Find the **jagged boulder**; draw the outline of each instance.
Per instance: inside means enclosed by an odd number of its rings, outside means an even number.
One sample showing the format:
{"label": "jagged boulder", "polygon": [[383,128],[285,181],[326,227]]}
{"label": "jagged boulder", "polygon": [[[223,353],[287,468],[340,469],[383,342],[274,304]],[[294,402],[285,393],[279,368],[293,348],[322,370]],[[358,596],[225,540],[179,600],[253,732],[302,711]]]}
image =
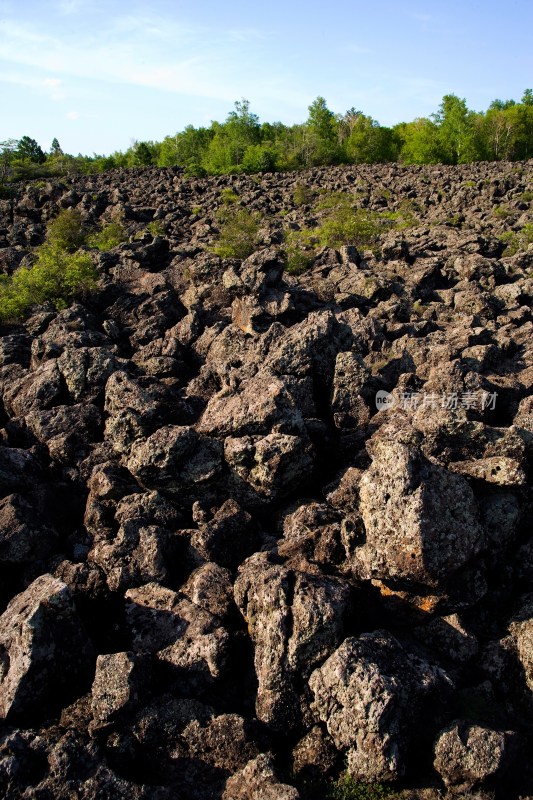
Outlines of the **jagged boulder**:
{"label": "jagged boulder", "polygon": [[299,800],[300,796],[297,790],[289,785],[281,783],[276,775],[272,757],[267,754],[261,754],[250,762],[228,780],[221,800],[246,800],[251,797],[261,798],[261,800]]}
{"label": "jagged boulder", "polygon": [[440,733],[435,746],[434,765],[447,787],[459,787],[467,790],[491,780],[502,779],[511,765],[513,756],[517,750],[517,735],[511,731],[498,731],[478,725],[473,725],[463,721],[457,721]]}
{"label": "jagged boulder", "polygon": [[363,576],[395,580],[404,579],[434,587],[444,586],[451,576],[471,560],[486,546],[476,501],[467,480],[429,461],[417,447],[404,442],[385,439],[376,441],[371,448],[372,464],[362,477],[360,485],[361,513],[366,533],[366,542],[355,554],[355,567]]}
{"label": "jagged boulder", "polygon": [[405,773],[410,746],[429,705],[452,688],[452,681],[443,670],[423,660],[407,649],[394,637],[385,630],[348,638],[311,676],[308,682],[314,696],[314,708],[320,720],[324,722],[337,748],[346,753],[349,772],[355,779],[366,782],[395,780]]}
{"label": "jagged boulder", "polygon": [[254,663],[258,682],[256,713],[258,718],[276,730],[286,730],[298,726],[300,710],[296,682],[309,675],[314,665],[332,652],[342,638],[343,616],[348,607],[350,596],[350,588],[339,579],[270,562],[266,553],[257,553],[241,566],[235,586],[235,599],[246,621],[255,649]]}
{"label": "jagged boulder", "polygon": [[77,690],[85,684],[92,671],[93,649],[74,606],[70,590],[63,582],[48,574],[36,579],[26,590],[15,597],[0,618],[0,714],[3,719],[33,714],[37,703],[42,713],[62,703]]}

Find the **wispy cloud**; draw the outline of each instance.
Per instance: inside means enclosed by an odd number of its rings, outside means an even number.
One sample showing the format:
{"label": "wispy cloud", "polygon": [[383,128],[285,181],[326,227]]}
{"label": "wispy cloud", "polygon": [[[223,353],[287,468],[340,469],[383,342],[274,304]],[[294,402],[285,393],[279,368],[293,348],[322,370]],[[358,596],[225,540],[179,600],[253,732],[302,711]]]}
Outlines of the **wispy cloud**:
{"label": "wispy cloud", "polygon": [[43,79],[32,74],[11,71],[9,72],[0,72],[0,83],[24,86],[42,94],[55,102],[59,102],[67,98],[66,92],[62,80],[57,78],[47,78]]}
{"label": "wispy cloud", "polygon": [[177,93],[229,100],[252,90],[256,98],[258,86],[261,93],[271,93],[269,86],[286,83],[286,76],[274,66],[267,78],[256,64],[255,49],[260,36],[254,30],[210,31],[183,26],[175,22],[165,24],[164,20],[156,17],[130,15],[112,19],[104,30],[99,31],[98,36],[87,34],[69,39],[11,21],[0,22],[0,58],[10,63],[64,76],[139,86]]}

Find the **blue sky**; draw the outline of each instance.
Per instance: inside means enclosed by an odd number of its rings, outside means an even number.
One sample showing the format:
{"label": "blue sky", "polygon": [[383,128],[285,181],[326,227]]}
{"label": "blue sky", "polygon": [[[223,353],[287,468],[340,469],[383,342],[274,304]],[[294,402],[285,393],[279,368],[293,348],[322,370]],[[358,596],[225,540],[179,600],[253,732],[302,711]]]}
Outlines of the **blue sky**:
{"label": "blue sky", "polygon": [[56,136],[66,152],[93,154],[127,149],[134,140],[158,140],[189,125],[208,125],[212,119],[224,120],[236,100],[247,98],[262,121],[303,122],[309,105],[319,94],[326,98],[330,110],[341,113],[354,106],[387,125],[436,112],[443,95],[451,92],[466,98],[469,107],[483,111],[494,98],[519,100],[525,88],[533,87],[533,0],[431,0],[341,0],[318,3],[307,0],[272,0],[260,6],[248,0],[151,0],[57,0],[51,3],[34,0],[0,0],[0,141],[29,134],[47,151]]}

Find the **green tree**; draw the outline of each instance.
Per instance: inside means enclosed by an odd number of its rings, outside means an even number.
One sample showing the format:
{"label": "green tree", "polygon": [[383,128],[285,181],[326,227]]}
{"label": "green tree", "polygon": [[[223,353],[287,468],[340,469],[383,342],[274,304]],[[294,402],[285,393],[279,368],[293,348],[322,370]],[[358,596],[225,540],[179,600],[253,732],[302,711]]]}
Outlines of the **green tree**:
{"label": "green tree", "polygon": [[327,106],[325,99],[319,96],[309,107],[309,115],[302,138],[304,161],[305,165],[322,164],[330,164],[338,161],[339,153],[337,146],[337,123],[335,115]]}
{"label": "green tree", "polygon": [[332,144],[336,139],[336,123],[334,113],[328,109],[325,99],[319,95],[311,104],[308,109],[309,113],[307,124],[309,128],[318,138],[323,140]]}
{"label": "green tree", "polygon": [[419,118],[409,123],[402,123],[394,128],[396,135],[401,142],[400,159],[404,164],[435,164],[443,161],[443,154],[437,126],[433,121],[427,118]]}
{"label": "green tree", "polygon": [[255,114],[251,113],[249,101],[244,99],[235,103],[235,110],[230,112],[224,124],[213,122],[211,128],[214,134],[210,142],[202,164],[209,173],[216,174],[221,174],[239,171],[245,152],[249,146],[259,144],[261,137],[259,119]]}
{"label": "green tree", "polygon": [[17,152],[17,156],[22,159],[38,164],[43,164],[46,160],[46,156],[37,141],[27,136],[23,136],[18,143]]}
{"label": "green tree", "polygon": [[59,157],[63,155],[63,151],[59,143],[58,139],[54,137],[54,138],[51,144],[50,152],[50,156],[55,157]]}
{"label": "green tree", "polygon": [[135,144],[133,150],[133,162],[135,166],[150,166],[154,164],[154,148],[148,143],[143,141]]}
{"label": "green tree", "polygon": [[13,163],[17,149],[18,143],[16,139],[8,139],[0,143],[0,185],[5,184],[11,176],[13,169]]}
{"label": "green tree", "polygon": [[351,131],[344,143],[344,147],[348,160],[352,163],[382,163],[396,160],[398,153],[396,138],[391,129],[380,126],[378,122],[368,116],[358,113],[357,117],[349,119]]}
{"label": "green tree", "polygon": [[517,146],[519,135],[519,121],[516,114],[509,111],[515,106],[508,106],[505,110],[492,104],[482,119],[481,126],[481,136],[483,144],[484,155],[487,160],[507,160],[512,158]]}
{"label": "green tree", "polygon": [[245,150],[242,161],[242,166],[245,171],[250,173],[267,172],[274,171],[275,167],[276,159],[275,153],[271,147],[267,144],[259,144],[255,145],[249,145]]}
{"label": "green tree", "polygon": [[478,156],[475,145],[474,128],[475,114],[468,109],[465,101],[452,94],[444,96],[438,111],[434,116],[435,121],[439,129],[439,137],[445,162],[452,164],[464,163],[476,160]]}
{"label": "green tree", "polygon": [[172,166],[176,165],[183,166],[193,171],[197,171],[205,157],[210,142],[214,135],[212,131],[203,127],[197,129],[189,124],[183,131],[172,136],[165,137],[161,145],[158,160],[158,166]]}

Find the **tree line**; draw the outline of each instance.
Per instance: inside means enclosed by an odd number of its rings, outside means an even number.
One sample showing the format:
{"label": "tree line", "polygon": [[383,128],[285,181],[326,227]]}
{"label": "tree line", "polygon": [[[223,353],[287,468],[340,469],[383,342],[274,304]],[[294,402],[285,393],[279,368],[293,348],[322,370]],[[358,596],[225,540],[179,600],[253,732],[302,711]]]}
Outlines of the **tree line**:
{"label": "tree line", "polygon": [[340,115],[331,111],[323,97],[318,97],[310,104],[307,121],[289,126],[279,122],[262,122],[251,110],[249,100],[237,101],[224,122],[213,121],[209,127],[187,126],[184,130],[162,140],[134,142],[125,152],[118,151],[110,155],[74,156],[64,153],[57,139],[53,140],[50,150],[46,152],[29,136],[0,142],[0,186],[16,180],[74,173],[97,173],[116,168],[131,168],[147,166],[181,166],[188,174],[197,176],[296,170],[319,165],[397,162],[408,164],[458,164],[478,161],[525,160],[533,157],[533,90],[526,89],[520,101],[495,99],[484,113],[470,110],[464,100],[453,94],[445,95],[436,113],[390,127],[384,126],[354,107]]}

